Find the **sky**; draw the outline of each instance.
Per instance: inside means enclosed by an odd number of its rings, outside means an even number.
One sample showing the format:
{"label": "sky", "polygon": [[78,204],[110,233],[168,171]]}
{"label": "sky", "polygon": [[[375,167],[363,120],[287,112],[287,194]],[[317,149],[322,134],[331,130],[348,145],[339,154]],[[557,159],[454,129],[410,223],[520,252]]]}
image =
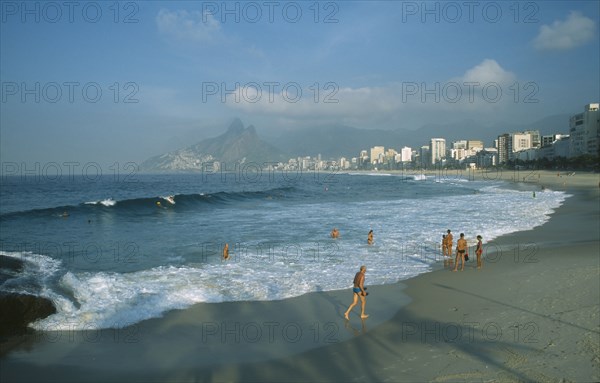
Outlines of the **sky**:
{"label": "sky", "polygon": [[552,115],[580,113],[585,104],[600,101],[599,1],[459,1],[455,2],[369,1],[264,1],[248,2],[142,1],[75,1],[42,2],[0,1],[0,25],[0,154],[3,174],[14,172],[15,167],[75,163],[82,167],[89,163],[121,167],[222,133],[235,117],[255,126],[261,136],[283,135],[288,131],[317,126],[343,125],[366,129],[417,129],[426,124],[450,124],[472,119],[482,124],[530,123]]}

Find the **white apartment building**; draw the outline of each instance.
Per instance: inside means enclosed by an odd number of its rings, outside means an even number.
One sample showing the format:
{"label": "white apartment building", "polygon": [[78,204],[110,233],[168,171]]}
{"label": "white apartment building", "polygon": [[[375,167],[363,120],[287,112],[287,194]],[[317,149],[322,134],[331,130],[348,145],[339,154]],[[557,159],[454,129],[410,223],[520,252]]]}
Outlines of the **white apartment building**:
{"label": "white apartment building", "polygon": [[512,133],[512,151],[517,152],[528,149],[532,148],[532,139],[531,134],[523,132],[521,133]]}
{"label": "white apartment building", "polygon": [[403,147],[401,150],[401,162],[411,162],[412,160],[412,149],[409,147]]}
{"label": "white apartment building", "polygon": [[442,138],[432,138],[430,142],[430,148],[429,146],[430,152],[431,164],[435,164],[441,160],[446,158],[446,140]]}
{"label": "white apartment building", "polygon": [[584,112],[571,117],[569,122],[570,128],[570,136],[569,157],[574,157],[586,154],[598,155],[600,146],[600,120],[599,103],[592,103],[585,105]]}

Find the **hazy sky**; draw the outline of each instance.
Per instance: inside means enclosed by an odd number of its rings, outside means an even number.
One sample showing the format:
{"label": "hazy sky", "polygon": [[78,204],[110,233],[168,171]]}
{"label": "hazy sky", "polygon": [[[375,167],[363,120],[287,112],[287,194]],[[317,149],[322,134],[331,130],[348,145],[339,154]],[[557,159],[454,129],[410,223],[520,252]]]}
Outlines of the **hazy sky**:
{"label": "hazy sky", "polygon": [[474,119],[483,124],[501,122],[533,122],[549,115],[581,112],[586,103],[599,101],[599,1],[466,2],[419,2],[398,1],[290,2],[268,1],[246,2],[71,2],[1,1],[1,15],[1,160],[4,166],[9,162],[97,162],[101,164],[139,162],[166,149],[193,144],[194,140],[219,134],[236,115],[265,135],[316,125],[343,124],[362,128],[415,129],[426,123],[443,123]]}

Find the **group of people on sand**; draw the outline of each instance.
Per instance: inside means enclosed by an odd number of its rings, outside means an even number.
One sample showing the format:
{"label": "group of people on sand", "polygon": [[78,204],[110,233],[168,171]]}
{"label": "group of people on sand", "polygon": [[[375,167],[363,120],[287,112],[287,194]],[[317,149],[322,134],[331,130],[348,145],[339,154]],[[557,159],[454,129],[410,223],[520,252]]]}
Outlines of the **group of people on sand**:
{"label": "group of people on sand", "polygon": [[[459,261],[461,265],[461,270],[463,272],[465,263],[468,259],[468,245],[464,233],[461,233],[459,239],[457,240],[455,262],[454,269],[451,271],[458,271]],[[441,246],[442,250],[442,255],[445,257],[449,257],[452,261],[453,239],[452,231],[449,228],[446,235],[442,235],[442,242]],[[482,235],[477,235],[477,240],[478,240],[475,251],[477,263],[477,269],[481,269],[482,265],[482,261],[481,257],[483,252]]]}

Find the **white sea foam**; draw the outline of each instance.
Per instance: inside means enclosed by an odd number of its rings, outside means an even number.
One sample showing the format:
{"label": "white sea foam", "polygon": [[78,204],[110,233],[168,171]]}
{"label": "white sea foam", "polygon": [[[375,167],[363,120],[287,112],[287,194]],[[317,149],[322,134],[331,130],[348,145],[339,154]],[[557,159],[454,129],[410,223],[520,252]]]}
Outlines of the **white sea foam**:
{"label": "white sea foam", "polygon": [[56,275],[61,269],[61,261],[52,258],[48,256],[37,254],[30,252],[12,252],[0,251],[0,255],[18,259],[23,261],[23,269],[21,273],[8,280],[1,285],[2,291],[39,295],[43,295],[43,290],[46,286],[48,281]]}
{"label": "white sea foam", "polygon": [[110,198],[107,198],[107,199],[95,201],[87,202],[84,204],[93,205],[97,205],[99,204],[108,207],[114,206],[117,202],[114,200]]}
{"label": "white sea foam", "polygon": [[170,195],[166,196],[161,196],[160,198],[164,200],[173,205],[176,203],[174,197],[174,195]]}

